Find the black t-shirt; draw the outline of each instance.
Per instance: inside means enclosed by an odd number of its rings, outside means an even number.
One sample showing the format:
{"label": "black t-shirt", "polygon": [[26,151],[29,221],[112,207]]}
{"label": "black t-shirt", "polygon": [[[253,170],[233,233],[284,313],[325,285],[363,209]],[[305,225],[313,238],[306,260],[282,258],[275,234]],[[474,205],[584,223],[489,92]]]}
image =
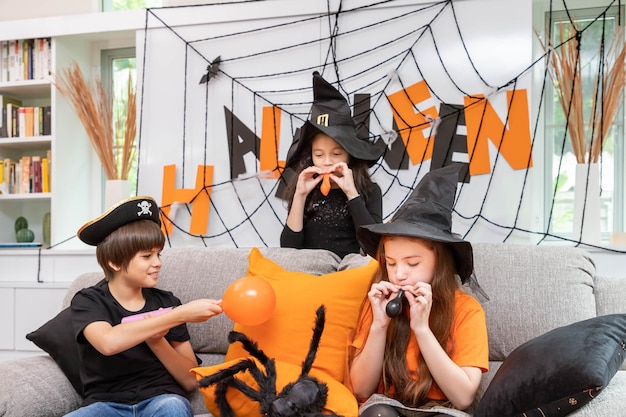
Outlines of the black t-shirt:
{"label": "black t-shirt", "polygon": [[[123,308],[110,293],[107,282],[104,280],[93,286],[83,289],[74,296],[71,303],[72,319],[79,350],[81,379],[84,386],[84,397],[83,406],[100,401],[110,401],[127,404],[134,404],[157,395],[171,393],[187,396],[186,392],[171,375],[145,342],[118,354],[110,356],[101,355],[84,337],[83,330],[91,322],[106,321],[113,326],[120,324],[122,317],[154,310],[163,307],[171,307],[180,305],[181,301],[170,292],[154,288],[142,289],[147,302],[140,311],[132,312]],[[186,324],[171,328],[165,337],[169,341],[183,342],[190,339]]]}

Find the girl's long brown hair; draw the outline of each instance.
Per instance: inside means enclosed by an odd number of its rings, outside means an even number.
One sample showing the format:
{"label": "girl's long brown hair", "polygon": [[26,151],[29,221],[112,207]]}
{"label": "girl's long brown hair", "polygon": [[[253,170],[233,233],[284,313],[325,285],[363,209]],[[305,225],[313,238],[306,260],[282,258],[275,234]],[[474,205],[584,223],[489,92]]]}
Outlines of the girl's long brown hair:
{"label": "girl's long brown hair", "polygon": [[[390,322],[387,332],[385,353],[383,360],[383,394],[396,399],[407,406],[418,407],[426,402],[428,393],[433,383],[432,377],[421,353],[417,359],[418,367],[414,378],[408,369],[406,361],[406,354],[408,343],[412,333],[409,324],[409,318],[407,314],[401,314]],[[411,238],[425,243],[435,252],[436,260],[435,272],[431,283],[433,298],[429,321],[430,327],[438,342],[449,355],[453,349],[450,339],[450,330],[453,322],[455,293],[459,286],[455,273],[456,269],[453,255],[449,246],[445,243],[415,238]],[[379,244],[377,259],[380,265],[379,272],[372,278],[372,283],[384,280],[389,280],[387,274],[384,249],[384,242],[395,236],[383,236]],[[361,308],[361,316],[370,304],[366,297]],[[350,352],[349,364],[352,359],[360,352]]]}

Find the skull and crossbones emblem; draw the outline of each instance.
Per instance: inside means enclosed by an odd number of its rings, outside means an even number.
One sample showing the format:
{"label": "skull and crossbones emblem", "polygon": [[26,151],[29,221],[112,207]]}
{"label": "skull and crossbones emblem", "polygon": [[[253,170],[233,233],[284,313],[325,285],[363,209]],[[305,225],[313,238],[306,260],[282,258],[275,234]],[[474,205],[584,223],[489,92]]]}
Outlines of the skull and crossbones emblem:
{"label": "skull and crossbones emblem", "polygon": [[137,213],[138,216],[145,215],[152,215],[152,213],[150,209],[152,205],[149,201],[144,200],[139,203],[137,203],[137,206],[142,210]]}

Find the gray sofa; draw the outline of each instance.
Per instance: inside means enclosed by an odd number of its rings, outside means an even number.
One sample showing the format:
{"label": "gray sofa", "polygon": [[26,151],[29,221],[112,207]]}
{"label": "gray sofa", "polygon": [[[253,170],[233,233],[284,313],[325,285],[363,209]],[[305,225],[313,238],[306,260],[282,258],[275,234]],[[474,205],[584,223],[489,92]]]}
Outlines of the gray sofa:
{"label": "gray sofa", "polygon": [[[518,346],[554,328],[593,317],[615,313],[626,313],[626,277],[612,278],[596,276],[594,264],[588,253],[580,248],[483,243],[474,245],[476,276],[490,300],[482,300],[487,315],[490,350],[490,370],[484,376],[480,391],[482,395],[505,358]],[[79,405],[80,398],[54,361],[46,355],[0,362],[0,416],[61,416]],[[172,291],[184,302],[201,297],[220,298],[230,282],[246,274],[249,248],[175,248],[164,250],[159,286]],[[277,248],[262,248],[263,255],[285,268],[320,275],[365,264],[369,259],[355,254],[342,259],[327,251]],[[228,347],[227,336],[233,325],[224,314],[205,323],[189,325],[194,349],[205,365],[221,363]],[[620,369],[597,397],[570,415],[578,417],[626,416],[626,366],[622,363]],[[77,289],[90,285],[102,278],[102,272],[81,274],[72,284],[64,301],[66,307]],[[191,399],[196,415],[208,414],[201,395],[196,392]]]}

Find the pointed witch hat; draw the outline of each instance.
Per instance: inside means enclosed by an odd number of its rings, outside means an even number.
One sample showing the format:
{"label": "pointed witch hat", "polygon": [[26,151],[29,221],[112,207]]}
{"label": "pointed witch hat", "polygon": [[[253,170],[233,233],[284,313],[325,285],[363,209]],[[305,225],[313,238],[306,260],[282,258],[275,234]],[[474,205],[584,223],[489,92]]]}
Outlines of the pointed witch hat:
{"label": "pointed witch hat", "polygon": [[420,238],[447,243],[452,248],[458,274],[463,284],[469,280],[473,272],[473,253],[471,244],[452,232],[452,211],[460,175],[461,164],[452,164],[429,172],[422,178],[407,200],[387,223],[366,225],[359,228],[357,232],[357,238],[364,251],[375,259],[380,240],[383,235],[394,235]]}
{"label": "pointed witch hat", "polygon": [[296,132],[293,142],[288,152],[286,163],[286,168],[294,168],[302,158],[302,153],[308,150],[311,141],[315,135],[320,132],[329,136],[346,150],[351,157],[368,161],[370,166],[378,160],[384,151],[384,147],[379,147],[365,139],[357,137],[357,130],[346,98],[320,75],[316,70],[313,74],[313,90],[314,98],[311,110],[311,117]]}

